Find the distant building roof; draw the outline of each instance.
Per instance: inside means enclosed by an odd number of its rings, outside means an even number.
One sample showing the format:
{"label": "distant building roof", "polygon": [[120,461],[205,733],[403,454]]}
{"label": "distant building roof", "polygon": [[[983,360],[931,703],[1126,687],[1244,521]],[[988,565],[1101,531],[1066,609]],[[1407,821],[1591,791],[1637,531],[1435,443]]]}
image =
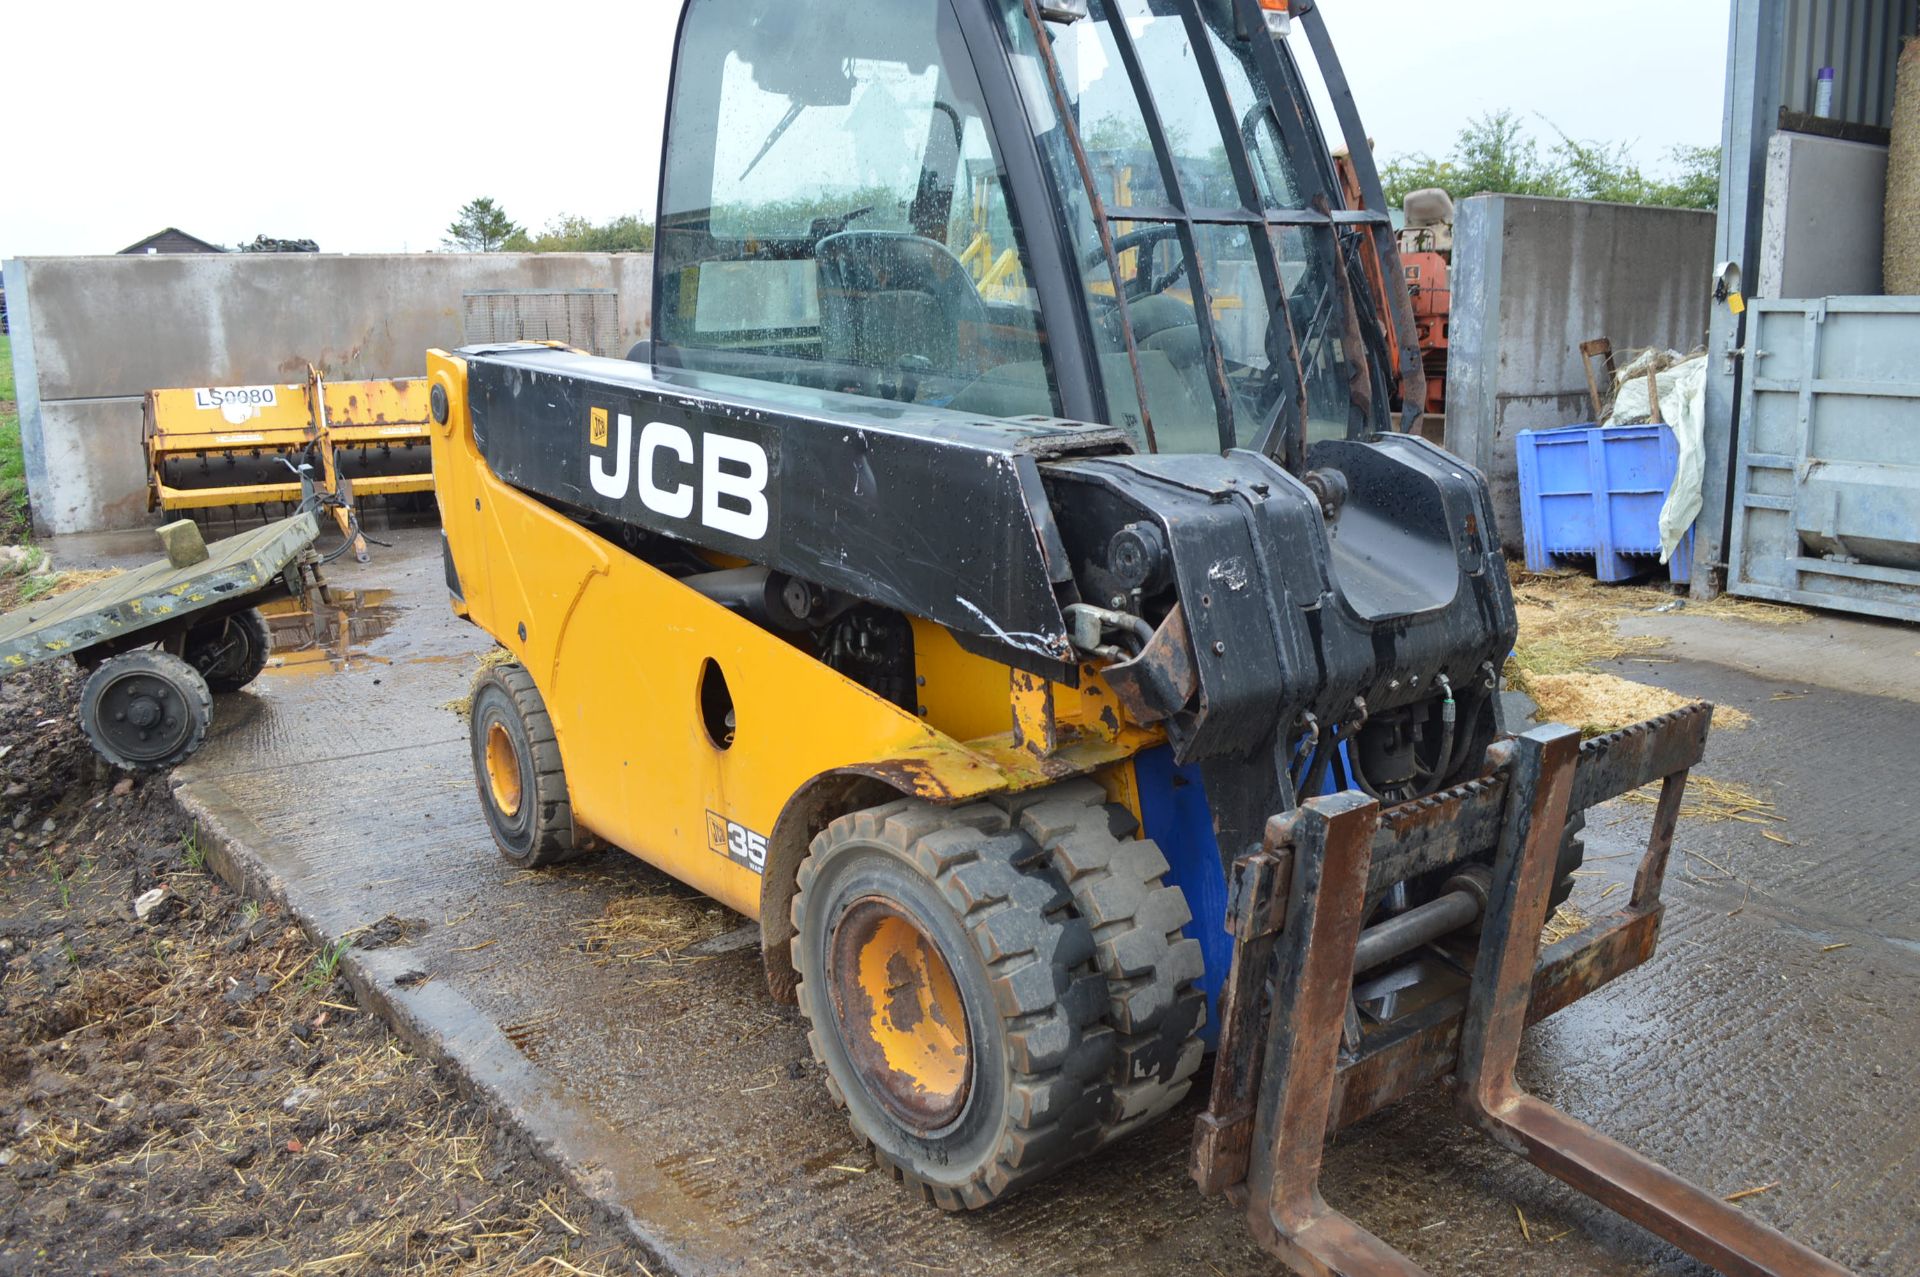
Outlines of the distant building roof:
{"label": "distant building roof", "polygon": [[188,253],[212,253],[225,252],[223,248],[173,227],[168,227],[120,250],[119,254]]}

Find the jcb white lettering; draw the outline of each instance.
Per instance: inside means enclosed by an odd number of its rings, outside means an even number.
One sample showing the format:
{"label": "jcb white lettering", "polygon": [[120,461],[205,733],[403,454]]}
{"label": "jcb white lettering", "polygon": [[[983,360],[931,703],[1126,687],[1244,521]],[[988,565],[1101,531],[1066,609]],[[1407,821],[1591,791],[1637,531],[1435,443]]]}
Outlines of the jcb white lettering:
{"label": "jcb white lettering", "polygon": [[[694,445],[691,435],[683,428],[663,422],[651,422],[642,431],[639,446],[639,492],[642,502],[648,509],[667,517],[684,519],[691,516],[694,502],[694,490],[691,484],[681,483],[668,488],[658,483],[656,453],[663,449],[672,451],[684,465],[691,466],[694,461]],[[718,437],[708,436],[709,449]]]}
{"label": "jcb white lettering", "polygon": [[682,426],[657,421],[644,424],[635,443],[632,417],[619,413],[611,440],[602,410],[596,409],[590,432],[589,478],[593,491],[605,499],[622,502],[634,489],[647,510],[670,519],[692,519],[698,497],[700,522],[711,528],[748,540],[758,540],[766,536],[771,515],[766,491],[770,467],[766,449],[752,441],[715,433],[694,434]]}
{"label": "jcb white lettering", "polygon": [[[768,508],[765,493],[768,466],[765,451],[755,443],[710,433],[704,437],[702,522],[710,527],[755,541],[765,535],[768,523]],[[723,470],[723,462],[745,468],[745,474]],[[723,505],[723,497],[746,506],[745,511]]]}
{"label": "jcb white lettering", "polygon": [[627,414],[620,414],[617,419],[617,438],[612,449],[614,469],[611,475],[606,472],[604,456],[595,455],[590,458],[590,480],[595,491],[602,496],[617,500],[625,496],[629,482],[629,465],[632,454],[632,420]]}

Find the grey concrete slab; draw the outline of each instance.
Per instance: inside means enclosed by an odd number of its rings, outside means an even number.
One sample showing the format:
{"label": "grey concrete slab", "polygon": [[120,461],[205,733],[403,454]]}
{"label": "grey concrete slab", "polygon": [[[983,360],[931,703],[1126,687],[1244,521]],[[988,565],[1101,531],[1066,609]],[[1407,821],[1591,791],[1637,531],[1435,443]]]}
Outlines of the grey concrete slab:
{"label": "grey concrete slab", "polygon": [[[1622,634],[1662,638],[1661,660],[1671,657],[1716,664],[1776,682],[1848,692],[1867,697],[1920,702],[1920,626],[1900,622],[1853,618],[1830,613],[1811,613],[1798,624],[1776,624],[1693,614],[1683,610],[1665,614],[1641,613],[1622,618],[1617,625]],[[1644,663],[1634,663],[1633,670],[1644,673]]]}
{"label": "grey concrete slab", "polygon": [[[225,253],[221,254],[24,258],[5,262],[23,445],[36,527],[43,535],[118,530],[149,522],[141,431],[143,395],[156,388],[304,383],[310,363],[331,381],[423,374],[425,350],[508,336],[561,340],[617,358],[651,331],[652,254],[447,253],[374,255]],[[567,321],[578,314],[595,317],[591,325]]]}
{"label": "grey concrete slab", "polygon": [[[618,851],[549,874],[516,873],[495,855],[474,800],[463,722],[451,711],[488,641],[447,614],[431,537],[405,533],[369,567],[337,567],[340,584],[395,588],[396,624],[340,672],[270,671],[253,689],[223,699],[214,739],[175,776],[181,798],[203,821],[224,873],[282,897],[316,934],[339,937],[391,914],[425,923],[409,941],[349,954],[345,966],[363,995],[485,1096],[588,1193],[628,1222],[662,1269],[683,1273],[1275,1274],[1235,1211],[1194,1191],[1184,1171],[1195,1100],[1162,1125],[996,1210],[955,1218],[910,1200],[868,1163],[828,1099],[797,1014],[768,1000],[755,951],[694,958],[661,951],[634,927],[606,944],[608,911],[657,911],[685,935],[724,935],[741,921]],[[1909,704],[1835,694],[1772,702],[1773,686],[1739,672],[1691,663],[1657,667],[1657,677],[1723,696],[1758,716],[1758,727],[1714,737],[1705,771],[1775,787],[1791,848],[1765,840],[1753,826],[1686,826],[1672,886],[1669,931],[1653,963],[1530,1032],[1521,1077],[1556,1102],[1722,1193],[1773,1184],[1744,1205],[1864,1274],[1907,1274],[1920,1243],[1920,1084],[1914,1065],[1920,1024],[1920,918],[1896,741],[1911,738]],[[1699,1274],[1699,1267],[1458,1125],[1443,1094],[1432,1091],[1344,1132],[1326,1151],[1326,1196],[1437,1274]],[[1627,877],[1648,809],[1622,805],[1597,818],[1577,898],[1592,906]]]}

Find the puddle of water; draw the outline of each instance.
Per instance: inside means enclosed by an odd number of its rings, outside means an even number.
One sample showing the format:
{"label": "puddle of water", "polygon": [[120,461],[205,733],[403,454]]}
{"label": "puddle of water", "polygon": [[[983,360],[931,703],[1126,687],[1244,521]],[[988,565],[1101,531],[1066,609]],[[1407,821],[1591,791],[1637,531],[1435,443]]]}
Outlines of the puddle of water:
{"label": "puddle of water", "polygon": [[392,589],[333,589],[329,590],[330,606],[309,611],[304,599],[284,598],[261,606],[268,623],[273,656],[272,668],[291,673],[324,673],[349,668],[354,662],[386,664],[388,660],[368,654],[364,645],[392,630],[402,609],[391,603]]}

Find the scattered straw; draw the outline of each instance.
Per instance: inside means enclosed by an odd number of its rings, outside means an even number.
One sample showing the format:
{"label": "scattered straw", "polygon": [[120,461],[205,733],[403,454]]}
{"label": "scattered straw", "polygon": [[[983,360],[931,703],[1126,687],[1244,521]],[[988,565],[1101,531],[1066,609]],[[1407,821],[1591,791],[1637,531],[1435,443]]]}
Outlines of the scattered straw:
{"label": "scattered straw", "polygon": [[598,965],[673,958],[689,946],[725,933],[740,922],[739,917],[706,897],[664,879],[656,886],[643,888],[608,905],[602,915],[584,924],[582,948]]}
{"label": "scattered straw", "polygon": [[[1721,781],[1695,773],[1689,777],[1679,816],[1707,823],[1736,822],[1758,825],[1778,823],[1783,819],[1775,813],[1775,804],[1736,783]],[[1655,806],[1659,800],[1660,783],[1656,782],[1625,796],[1625,801],[1638,805]]]}
{"label": "scattered straw", "polygon": [[1530,573],[1515,563],[1508,565],[1521,632],[1508,673],[1517,684],[1534,675],[1570,673],[1599,662],[1639,656],[1662,648],[1666,641],[1656,636],[1629,636],[1616,633],[1616,623],[1624,617],[1680,609],[1689,614],[1753,621],[1761,624],[1788,625],[1803,622],[1812,614],[1797,608],[1724,596],[1709,603],[1694,603],[1655,587],[1607,584],[1579,572]]}
{"label": "scattered straw", "polygon": [[[1585,736],[1599,735],[1686,707],[1692,701],[1666,689],[1634,682],[1614,675],[1595,671],[1530,675],[1525,689],[1536,700],[1544,717],[1577,726]],[[1750,725],[1753,719],[1743,711],[1730,707],[1715,707],[1713,725],[1719,729],[1739,729]]]}
{"label": "scattered straw", "polygon": [[[474,684],[486,671],[501,665],[512,663],[517,659],[513,653],[502,647],[495,647],[479,658],[473,676]],[[474,693],[470,685],[469,691],[461,698],[441,704],[439,708],[452,712],[464,720],[470,718]]]}
{"label": "scattered straw", "polygon": [[1533,675],[1570,673],[1598,662],[1654,651],[1665,645],[1661,638],[1617,635],[1613,622],[1623,615],[1644,612],[1674,602],[1671,596],[1654,589],[1632,586],[1609,587],[1581,573],[1531,573],[1512,563],[1508,568],[1521,629],[1508,674],[1518,683]]}
{"label": "scattered straw", "polygon": [[1592,920],[1570,900],[1559,906],[1558,910],[1547,920],[1542,932],[1542,941],[1550,946],[1578,934],[1589,926]]}
{"label": "scattered straw", "polygon": [[1746,1198],[1766,1193],[1779,1186],[1779,1181],[1774,1181],[1725,1196],[1723,1200],[1730,1203],[1738,1202]]}
{"label": "scattered straw", "polygon": [[59,573],[50,594],[63,594],[82,587],[123,574],[123,570],[117,568],[64,571]]}

